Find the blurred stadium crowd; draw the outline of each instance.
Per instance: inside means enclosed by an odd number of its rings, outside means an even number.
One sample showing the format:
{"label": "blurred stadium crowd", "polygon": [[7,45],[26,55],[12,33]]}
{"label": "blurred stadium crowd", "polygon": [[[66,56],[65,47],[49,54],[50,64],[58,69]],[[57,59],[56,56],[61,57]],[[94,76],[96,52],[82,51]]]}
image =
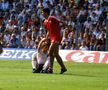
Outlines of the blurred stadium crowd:
{"label": "blurred stadium crowd", "polygon": [[105,21],[108,13],[108,0],[0,0],[0,41],[2,44],[4,48],[37,48],[38,42],[46,35],[46,31],[42,26],[42,22],[44,18],[41,15],[41,10],[45,7],[47,7],[51,9],[50,15],[53,15],[60,19],[64,21],[68,24],[69,28],[65,28],[62,24],[60,24],[61,28],[62,41],[60,47],[60,49],[64,49],[79,50],[101,51],[105,51],[106,39],[106,28]]}

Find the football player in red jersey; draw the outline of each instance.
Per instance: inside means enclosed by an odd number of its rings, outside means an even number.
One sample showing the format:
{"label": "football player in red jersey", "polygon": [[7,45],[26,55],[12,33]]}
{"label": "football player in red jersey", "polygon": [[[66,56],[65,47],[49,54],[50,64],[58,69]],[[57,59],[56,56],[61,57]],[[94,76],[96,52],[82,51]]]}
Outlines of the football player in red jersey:
{"label": "football player in red jersey", "polygon": [[51,42],[48,53],[50,57],[50,65],[48,71],[49,73],[53,73],[53,65],[54,59],[55,57],[57,61],[61,67],[61,71],[60,74],[62,74],[67,71],[67,70],[62,60],[62,59],[59,54],[59,45],[61,42],[62,38],[60,34],[61,29],[60,28],[59,23],[62,21],[58,20],[55,16],[50,16],[50,9],[48,8],[44,8],[42,11],[42,15],[45,19],[43,23],[43,25],[46,29],[47,30],[47,34],[46,38],[47,40],[49,36],[50,40],[50,42]]}

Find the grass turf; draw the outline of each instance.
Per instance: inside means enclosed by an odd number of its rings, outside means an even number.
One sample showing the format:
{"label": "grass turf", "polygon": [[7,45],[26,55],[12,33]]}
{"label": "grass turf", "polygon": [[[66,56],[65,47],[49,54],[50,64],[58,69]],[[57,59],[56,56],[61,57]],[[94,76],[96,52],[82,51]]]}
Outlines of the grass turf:
{"label": "grass turf", "polygon": [[60,69],[60,68],[57,62],[54,63],[54,74],[33,74],[32,71],[31,65],[31,61],[24,61],[6,60],[0,60],[0,90],[108,90],[108,64],[102,64],[84,63],[79,63],[69,62],[65,62],[66,68],[67,66],[68,71],[62,75],[60,73],[59,75]]}

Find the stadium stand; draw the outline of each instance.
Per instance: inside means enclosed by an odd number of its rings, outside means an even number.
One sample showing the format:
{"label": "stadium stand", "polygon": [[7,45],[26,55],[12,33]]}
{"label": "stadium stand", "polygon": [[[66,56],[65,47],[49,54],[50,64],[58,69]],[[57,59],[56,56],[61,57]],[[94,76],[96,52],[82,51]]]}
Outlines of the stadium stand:
{"label": "stadium stand", "polygon": [[83,46],[82,42],[86,43],[83,45],[88,49],[83,49],[85,50],[98,51],[105,51],[106,39],[106,29],[105,20],[107,16],[106,17],[106,12],[108,12],[108,1],[106,0],[0,0],[0,41],[2,44],[4,48],[37,48],[37,45],[39,41],[40,41],[42,37],[45,37],[46,31],[42,26],[42,22],[44,18],[41,15],[41,10],[45,7],[46,7],[50,8],[51,12],[50,14],[55,16],[59,19],[63,20],[68,24],[69,28],[70,29],[65,28],[62,24],[60,25],[62,30],[61,29],[62,41],[60,47],[60,49],[65,49],[78,50]]}

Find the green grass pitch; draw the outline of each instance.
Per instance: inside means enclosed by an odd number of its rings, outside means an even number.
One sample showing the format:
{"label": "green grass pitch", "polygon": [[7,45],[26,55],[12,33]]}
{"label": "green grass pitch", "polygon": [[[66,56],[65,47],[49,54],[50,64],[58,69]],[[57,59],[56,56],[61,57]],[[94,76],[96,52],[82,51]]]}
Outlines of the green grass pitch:
{"label": "green grass pitch", "polygon": [[65,64],[68,70],[67,72],[61,75],[60,73],[59,75],[60,69],[60,67],[56,61],[54,64],[54,73],[52,74],[33,74],[32,71],[31,65],[31,61],[27,61],[25,60],[21,61],[11,60],[0,60],[0,90],[108,90],[108,64],[103,64],[85,63],[81,63],[69,62],[65,62]]}

